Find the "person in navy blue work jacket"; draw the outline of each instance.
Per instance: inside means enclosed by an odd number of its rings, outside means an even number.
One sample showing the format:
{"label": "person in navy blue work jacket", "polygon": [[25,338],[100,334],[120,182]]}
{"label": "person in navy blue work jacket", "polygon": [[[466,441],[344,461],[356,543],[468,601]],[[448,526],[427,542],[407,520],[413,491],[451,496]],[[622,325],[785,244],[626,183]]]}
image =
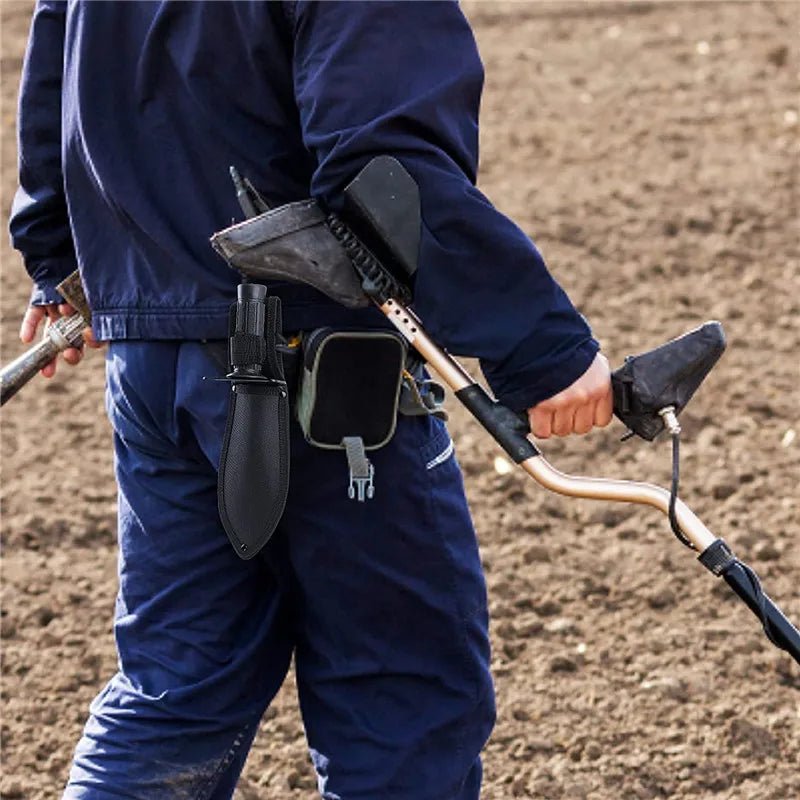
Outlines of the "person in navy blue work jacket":
{"label": "person in navy blue work jacket", "polygon": [[[29,342],[44,317],[68,310],[53,287],[79,266],[93,314],[91,341],[107,341],[107,406],[114,433],[119,500],[120,587],[114,619],[120,669],[93,702],[70,774],[65,798],[230,798],[262,713],[280,686],[294,654],[300,704],[320,792],[325,798],[477,798],[481,751],[494,722],[484,582],[459,472],[445,427],[433,417],[402,417],[392,442],[371,454],[378,476],[390,476],[366,504],[348,500],[338,454],[314,449],[293,429],[290,495],[278,530],[260,557],[243,563],[229,545],[216,511],[216,478],[229,389],[202,377],[220,374],[212,350],[227,334],[227,315],[239,279],[208,247],[208,237],[240,214],[227,172],[234,163],[274,205],[314,196],[332,210],[341,209],[341,190],[376,153],[396,156],[419,184],[423,221],[414,306],[437,341],[455,352],[477,356],[497,397],[515,410],[528,410],[536,435],[582,433],[611,419],[609,370],[588,327],[550,275],[533,243],[475,188],[482,67],[470,28],[455,3],[108,3],[38,0],[24,66],[19,115],[20,182],[10,229],[35,285],[20,335]],[[348,311],[307,287],[286,284],[270,288],[282,297],[285,330],[381,324],[379,311]]]}

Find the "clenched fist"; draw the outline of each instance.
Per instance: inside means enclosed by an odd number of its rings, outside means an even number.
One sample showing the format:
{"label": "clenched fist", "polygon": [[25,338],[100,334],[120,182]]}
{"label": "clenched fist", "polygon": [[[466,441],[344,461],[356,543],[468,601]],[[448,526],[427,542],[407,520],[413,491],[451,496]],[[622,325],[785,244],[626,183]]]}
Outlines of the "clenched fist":
{"label": "clenched fist", "polygon": [[594,427],[604,427],[611,421],[613,408],[613,399],[608,360],[599,352],[587,371],[568,387],[552,397],[542,401],[528,411],[531,430],[536,437],[545,439],[554,434],[558,436],[566,436],[573,433],[584,434]]}

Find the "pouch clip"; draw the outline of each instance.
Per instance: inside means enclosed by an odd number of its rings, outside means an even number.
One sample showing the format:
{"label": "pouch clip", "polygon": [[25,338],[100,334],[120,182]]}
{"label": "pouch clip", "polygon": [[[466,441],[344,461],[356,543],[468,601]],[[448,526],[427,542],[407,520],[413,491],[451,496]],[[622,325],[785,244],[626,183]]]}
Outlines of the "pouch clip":
{"label": "pouch clip", "polygon": [[345,450],[349,469],[349,475],[348,498],[363,502],[374,497],[374,467],[367,457],[362,437],[344,437],[341,442]]}

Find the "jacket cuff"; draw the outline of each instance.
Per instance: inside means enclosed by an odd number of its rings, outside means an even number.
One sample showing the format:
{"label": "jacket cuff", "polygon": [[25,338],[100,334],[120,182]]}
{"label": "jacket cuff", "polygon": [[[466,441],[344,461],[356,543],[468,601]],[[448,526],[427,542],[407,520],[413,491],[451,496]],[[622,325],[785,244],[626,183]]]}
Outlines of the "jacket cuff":
{"label": "jacket cuff", "polygon": [[60,283],[60,279],[51,282],[47,281],[38,281],[34,283],[29,302],[30,306],[35,306],[65,303],[64,298],[59,294],[55,288],[56,284]]}
{"label": "jacket cuff", "polygon": [[77,269],[77,265],[73,256],[59,258],[50,258],[38,260],[34,263],[26,259],[26,267],[33,280],[33,286],[30,298],[30,305],[45,305],[66,302],[55,287]]}
{"label": "jacket cuff", "polygon": [[583,340],[562,356],[557,363],[550,365],[545,371],[539,366],[533,369],[519,372],[511,376],[505,376],[500,380],[484,369],[489,384],[498,400],[506,406],[516,412],[523,412],[568,387],[589,368],[600,348],[599,343],[590,337]]}

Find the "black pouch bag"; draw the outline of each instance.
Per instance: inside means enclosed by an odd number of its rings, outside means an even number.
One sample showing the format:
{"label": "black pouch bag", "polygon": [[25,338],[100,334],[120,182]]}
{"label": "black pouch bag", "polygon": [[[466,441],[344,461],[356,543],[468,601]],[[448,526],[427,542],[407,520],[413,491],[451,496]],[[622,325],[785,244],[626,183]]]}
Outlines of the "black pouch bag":
{"label": "black pouch bag", "polygon": [[230,404],[218,475],[218,504],[221,521],[236,552],[244,560],[256,555],[271,537],[283,513],[289,485],[289,401],[278,344],[281,327],[280,300],[276,297],[266,297],[266,288],[257,284],[244,284],[239,287],[238,300],[231,310],[230,360],[232,371],[227,377],[231,384]]}
{"label": "black pouch bag", "polygon": [[321,328],[310,332],[303,339],[303,367],[296,406],[297,417],[307,441],[314,446],[326,449],[340,449],[345,451],[349,468],[348,496],[359,501],[370,499],[374,492],[373,479],[374,471],[365,453],[383,446],[391,439],[395,431],[400,393],[407,355],[407,346],[403,338],[391,330],[349,331]]}

